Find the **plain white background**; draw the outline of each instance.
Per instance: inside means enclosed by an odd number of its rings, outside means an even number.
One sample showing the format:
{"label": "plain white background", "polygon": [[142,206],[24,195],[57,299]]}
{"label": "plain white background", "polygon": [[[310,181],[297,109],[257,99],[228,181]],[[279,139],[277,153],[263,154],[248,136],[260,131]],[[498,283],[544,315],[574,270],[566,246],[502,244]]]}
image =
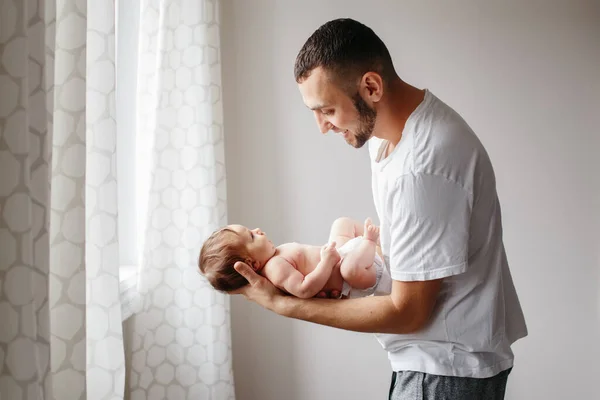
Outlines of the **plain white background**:
{"label": "plain white background", "polygon": [[[223,0],[222,44],[227,176],[230,221],[264,229],[276,243],[295,241],[322,244],[327,238],[329,224],[338,216],[345,215],[360,219],[375,215],[370,189],[370,175],[366,148],[360,151],[350,148],[340,137],[320,135],[311,113],[304,107],[293,76],[294,58],[305,40],[317,27],[331,18],[352,17],[372,27],[388,45],[401,78],[419,87],[428,88],[463,115],[484,143],[494,163],[504,218],[505,242],[512,271],[531,335],[514,346],[517,362],[509,380],[507,399],[589,399],[598,397],[600,319],[599,238],[600,162],[597,155],[600,147],[600,7],[598,1],[574,0],[449,1],[317,0],[289,1],[263,0]],[[238,400],[274,400],[385,399],[391,375],[386,355],[372,336],[352,333],[281,318],[235,297],[232,302],[234,368]]]}

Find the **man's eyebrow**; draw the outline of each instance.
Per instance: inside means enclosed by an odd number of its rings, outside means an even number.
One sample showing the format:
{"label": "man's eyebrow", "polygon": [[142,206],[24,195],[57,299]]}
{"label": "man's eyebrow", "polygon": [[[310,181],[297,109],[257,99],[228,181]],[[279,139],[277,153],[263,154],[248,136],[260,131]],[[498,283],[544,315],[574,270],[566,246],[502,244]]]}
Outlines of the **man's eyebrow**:
{"label": "man's eyebrow", "polygon": [[315,110],[324,109],[322,108],[326,108],[329,106],[322,104],[318,104],[316,105],[311,107],[307,106],[309,109],[314,111]]}

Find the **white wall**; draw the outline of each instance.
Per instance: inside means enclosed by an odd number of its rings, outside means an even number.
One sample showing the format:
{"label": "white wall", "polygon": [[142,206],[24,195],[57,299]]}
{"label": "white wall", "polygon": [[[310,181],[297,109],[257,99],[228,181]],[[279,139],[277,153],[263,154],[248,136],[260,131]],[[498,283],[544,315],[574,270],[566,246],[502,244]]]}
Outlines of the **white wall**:
{"label": "white wall", "polygon": [[[598,150],[600,146],[600,8],[597,2],[580,0],[506,1],[457,0],[450,2],[430,1],[264,0],[224,0],[222,10],[223,70],[229,211],[229,221],[263,228],[276,242],[297,241],[324,244],[331,221],[342,214],[361,219],[375,214],[371,198],[369,168],[366,149],[358,152],[333,135],[321,136],[310,112],[303,105],[292,75],[295,55],[309,34],[327,20],[348,15],[374,28],[390,48],[400,77],[419,87],[427,87],[462,114],[479,135],[494,161],[504,216],[505,238],[511,267],[530,330],[529,337],[515,344],[516,364],[509,381],[507,399],[535,399],[596,398],[599,366],[599,267],[600,195]],[[281,318],[235,297],[232,302],[234,368],[238,400],[266,400],[385,399],[388,391],[390,372],[385,353],[372,337]]]}

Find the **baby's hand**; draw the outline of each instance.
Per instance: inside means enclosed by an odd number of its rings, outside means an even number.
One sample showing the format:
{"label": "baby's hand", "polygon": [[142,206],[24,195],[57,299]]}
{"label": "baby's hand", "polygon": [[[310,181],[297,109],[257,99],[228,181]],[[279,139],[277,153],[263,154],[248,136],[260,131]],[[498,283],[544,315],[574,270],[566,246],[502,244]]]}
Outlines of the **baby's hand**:
{"label": "baby's hand", "polygon": [[341,257],[338,252],[336,248],[336,242],[334,241],[325,245],[321,248],[321,258],[322,260],[327,262],[331,262],[335,265],[336,263],[340,261]]}
{"label": "baby's hand", "polygon": [[365,222],[364,231],[364,237],[368,240],[378,243],[380,230],[379,227],[375,226],[372,222],[370,218],[367,218]]}

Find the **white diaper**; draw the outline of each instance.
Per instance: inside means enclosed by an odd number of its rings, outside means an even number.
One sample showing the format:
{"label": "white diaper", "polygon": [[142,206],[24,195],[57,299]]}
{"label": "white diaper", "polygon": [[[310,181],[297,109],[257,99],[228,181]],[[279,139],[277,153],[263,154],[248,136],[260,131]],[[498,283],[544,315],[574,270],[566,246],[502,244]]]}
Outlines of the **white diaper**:
{"label": "white diaper", "polygon": [[[353,288],[344,281],[341,295],[351,298],[365,297],[371,295],[389,295],[391,292],[392,280],[390,274],[385,265],[381,257],[376,252],[374,260],[374,265],[376,269],[376,283],[371,287],[367,289],[361,290]],[[360,236],[350,240],[340,247],[337,250],[342,259],[358,245],[364,238]]]}

